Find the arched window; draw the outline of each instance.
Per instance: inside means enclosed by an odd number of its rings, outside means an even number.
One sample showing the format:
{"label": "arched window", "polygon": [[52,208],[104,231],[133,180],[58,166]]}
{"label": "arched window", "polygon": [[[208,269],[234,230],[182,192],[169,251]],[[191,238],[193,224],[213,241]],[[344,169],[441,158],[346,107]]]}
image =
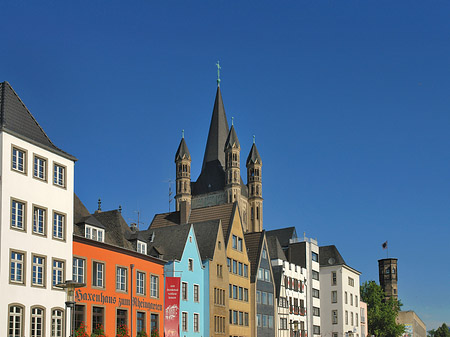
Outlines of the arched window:
{"label": "arched window", "polygon": [[9,306],[9,312],[8,314],[9,318],[8,333],[8,337],[20,337],[24,335],[23,332],[24,321],[23,323],[24,315],[24,308],[23,306],[18,304],[14,304]]}
{"label": "arched window", "polygon": [[64,318],[63,320],[64,315],[64,311],[61,309],[53,309],[52,311],[51,324],[51,330],[52,328],[51,336],[54,337],[62,337],[63,335],[63,326]]}
{"label": "arched window", "polygon": [[33,337],[41,337],[45,336],[44,331],[44,325],[45,327],[44,320],[44,308],[38,307],[32,307],[31,310],[31,331],[30,336]]}

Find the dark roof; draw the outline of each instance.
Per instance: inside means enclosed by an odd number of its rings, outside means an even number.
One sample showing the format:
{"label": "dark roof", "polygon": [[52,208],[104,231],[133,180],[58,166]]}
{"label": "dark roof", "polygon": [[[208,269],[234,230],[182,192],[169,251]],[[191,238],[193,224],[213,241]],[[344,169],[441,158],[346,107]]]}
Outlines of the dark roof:
{"label": "dark roof", "polygon": [[267,235],[266,237],[269,253],[271,259],[279,259],[284,261],[288,261],[282,249],[277,237],[272,235],[272,236]]}
{"label": "dark roof", "polygon": [[105,226],[98,221],[93,215],[89,215],[80,219],[77,223],[74,224],[79,225],[87,224],[100,228],[105,229]]}
{"label": "dark roof", "polygon": [[213,160],[205,163],[203,168],[196,182],[191,182],[191,190],[193,196],[198,195],[205,194],[217,191],[221,191],[224,190],[225,184],[225,172],[223,167],[219,160]]}
{"label": "dark roof", "polygon": [[161,254],[163,259],[167,261],[180,260],[182,256],[189,232],[192,224],[183,224],[176,227],[172,227],[150,228],[143,232],[143,236],[152,237],[152,241],[147,241],[148,251],[155,249]]}
{"label": "dark roof", "polygon": [[180,159],[191,159],[191,157],[186,143],[184,137],[181,140],[175,156],[175,161],[179,160]]}
{"label": "dark roof", "polygon": [[262,161],[258,151],[255,143],[253,143],[249,154],[246,161],[246,165],[252,164],[256,163],[262,165]]}
{"label": "dark roof", "polygon": [[266,236],[276,236],[281,246],[281,247],[285,247],[289,246],[289,240],[297,237],[295,227],[285,227],[287,228],[283,228],[275,230],[268,231],[266,232]]}
{"label": "dark roof", "polygon": [[250,269],[251,283],[255,282],[257,272],[261,253],[262,245],[264,237],[264,231],[258,232],[248,233],[244,234],[245,244],[246,244],[247,252],[251,267]]}
{"label": "dark roof", "polygon": [[105,227],[105,242],[116,245],[121,247],[130,249],[134,249],[134,248],[128,239],[132,232],[130,228],[126,222],[123,218],[119,210],[110,210],[112,211],[97,212],[92,215]]}
{"label": "dark roof", "polygon": [[211,162],[218,160],[223,168],[225,165],[225,155],[223,151],[229,130],[226,116],[221,94],[220,87],[217,87],[217,89],[208,137],[207,140],[204,157],[202,168],[202,171],[206,169],[206,163]]}
{"label": "dark roof", "polygon": [[88,216],[90,216],[90,213],[78,197],[74,192],[74,224],[75,224],[79,223],[82,219]]}
{"label": "dark roof", "polygon": [[231,147],[240,148],[240,144],[235,130],[234,126],[232,125],[225,143],[224,150],[224,151],[229,148]]}
{"label": "dark roof", "polygon": [[76,161],[76,158],[60,149],[53,144],[42,128],[21,100],[9,83],[7,81],[0,83],[0,130],[8,132],[18,137],[26,140],[59,155],[71,160]]}
{"label": "dark roof", "polygon": [[275,286],[276,292],[276,298],[279,298],[280,294],[281,283],[283,274],[283,266],[281,265],[277,265],[279,266],[272,266],[272,269]]}
{"label": "dark roof", "polygon": [[336,265],[346,265],[346,264],[343,258],[337,249],[335,245],[331,245],[327,246],[319,247],[319,262],[321,267],[331,266]]}
{"label": "dark roof", "polygon": [[199,249],[202,260],[213,259],[214,255],[217,238],[218,233],[220,226],[220,220],[211,220],[193,224],[197,240],[197,244]]}

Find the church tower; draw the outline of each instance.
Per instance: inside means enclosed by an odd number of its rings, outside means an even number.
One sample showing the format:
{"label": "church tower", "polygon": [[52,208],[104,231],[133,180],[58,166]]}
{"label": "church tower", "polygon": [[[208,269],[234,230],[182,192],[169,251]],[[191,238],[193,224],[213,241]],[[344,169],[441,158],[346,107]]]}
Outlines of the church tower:
{"label": "church tower", "polygon": [[257,232],[262,231],[263,225],[263,209],[262,186],[262,161],[258,151],[254,139],[252,146],[246,162],[247,172],[248,199],[249,209],[250,209],[248,222],[250,232]]}
{"label": "church tower", "polygon": [[191,176],[190,172],[191,168],[191,157],[187,146],[184,137],[184,132],[175,156],[176,170],[176,193],[175,197],[176,203],[176,211],[180,210],[180,202],[186,201],[190,206],[191,202]]}
{"label": "church tower", "polygon": [[379,279],[380,285],[384,291],[387,299],[391,297],[398,299],[398,289],[397,282],[398,284],[397,263],[398,259],[394,258],[387,258],[378,260],[379,270]]}
{"label": "church tower", "polygon": [[241,189],[240,162],[240,144],[237,136],[235,130],[233,122],[225,143],[224,151],[225,153],[225,189],[227,196],[227,202],[229,203],[240,202]]}

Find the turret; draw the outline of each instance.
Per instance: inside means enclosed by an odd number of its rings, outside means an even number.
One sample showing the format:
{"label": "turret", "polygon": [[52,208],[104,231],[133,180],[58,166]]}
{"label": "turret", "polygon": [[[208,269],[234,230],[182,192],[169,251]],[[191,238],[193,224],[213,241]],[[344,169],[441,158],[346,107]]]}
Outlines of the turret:
{"label": "turret", "polygon": [[225,143],[224,151],[225,153],[225,189],[227,196],[227,202],[229,203],[240,202],[241,189],[240,180],[240,144],[233,125],[232,125]]}
{"label": "turret", "polygon": [[249,214],[249,219],[248,223],[250,232],[258,232],[263,230],[263,209],[262,186],[262,160],[256,147],[255,140],[254,141],[246,162],[247,172],[247,183],[249,196],[248,197],[248,202],[250,211]]}
{"label": "turret", "polygon": [[188,207],[190,208],[191,200],[191,157],[187,146],[184,137],[184,132],[177,151],[175,156],[176,170],[176,193],[175,197],[176,203],[176,211],[180,210],[180,202],[186,201]]}

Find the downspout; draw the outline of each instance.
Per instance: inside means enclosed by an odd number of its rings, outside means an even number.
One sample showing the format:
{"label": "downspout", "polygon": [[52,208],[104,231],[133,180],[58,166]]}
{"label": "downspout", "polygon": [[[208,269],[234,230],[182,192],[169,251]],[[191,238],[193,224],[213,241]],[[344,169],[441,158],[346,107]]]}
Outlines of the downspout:
{"label": "downspout", "polygon": [[131,273],[130,282],[130,294],[131,298],[130,307],[131,322],[130,327],[130,336],[133,336],[133,274],[134,264],[130,264]]}

